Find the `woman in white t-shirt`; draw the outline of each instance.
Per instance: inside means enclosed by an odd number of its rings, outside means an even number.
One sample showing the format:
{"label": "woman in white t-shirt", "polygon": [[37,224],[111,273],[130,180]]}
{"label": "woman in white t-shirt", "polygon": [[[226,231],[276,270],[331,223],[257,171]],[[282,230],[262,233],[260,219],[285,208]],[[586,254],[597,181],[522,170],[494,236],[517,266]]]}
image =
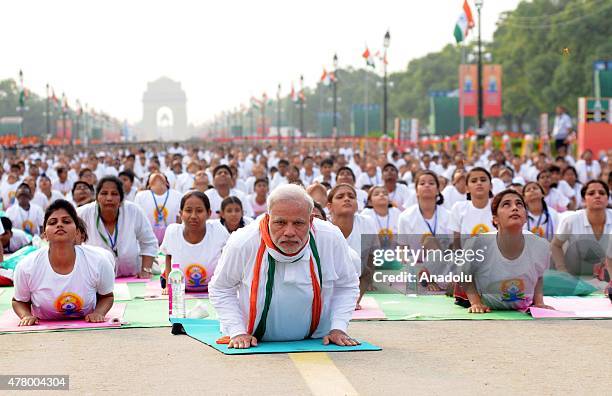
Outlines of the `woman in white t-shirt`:
{"label": "woman in white t-shirt", "polygon": [[370,264],[372,252],[379,244],[378,239],[378,235],[374,233],[377,228],[376,224],[372,218],[357,213],[357,194],[355,188],[348,184],[338,184],[329,191],[327,206],[330,212],[331,222],[338,227],[346,239],[349,246],[356,253],[360,260],[354,260],[355,268],[355,272],[360,276],[360,297],[357,304],[357,309],[360,309],[359,302],[368,287],[370,287],[373,274],[372,268]]}
{"label": "woman in white t-shirt", "polygon": [[149,177],[146,185],[146,189],[137,193],[134,199],[134,203],[141,207],[145,213],[150,224],[157,239],[158,243],[162,243],[167,226],[176,223],[179,212],[179,208],[182,194],[175,190],[170,188],[170,185],[165,175],[161,173],[152,173]]}
{"label": "woman in white t-shirt", "polygon": [[361,212],[362,215],[373,219],[377,225],[375,231],[379,236],[382,247],[387,248],[391,247],[397,241],[399,218],[402,212],[398,209],[391,206],[388,193],[384,186],[375,186],[370,188],[367,197],[368,207]]}
{"label": "woman in white t-shirt", "polygon": [[87,232],[84,223],[78,216],[72,204],[64,200],[56,200],[46,211],[44,222],[44,235],[49,243],[48,247],[42,248],[24,258],[15,269],[13,308],[20,320],[19,326],[28,326],[37,324],[39,319],[52,320],[83,318],[89,322],[103,322],[107,313],[113,305],[114,272],[112,259],[108,255],[96,248],[77,245],[83,240],[87,240]]}
{"label": "woman in white t-shirt", "polygon": [[463,284],[469,301],[469,313],[485,313],[494,310],[514,310],[525,311],[530,307],[553,309],[543,303],[543,275],[550,262],[549,242],[523,230],[527,213],[522,195],[514,190],[504,190],[495,196],[491,205],[496,232],[481,234],[467,241],[464,248],[476,253],[469,256],[462,273],[472,276]]}
{"label": "woman in white t-shirt", "polygon": [[548,206],[544,199],[544,189],[536,182],[529,182],[523,187],[522,191],[527,207],[527,220],[525,224],[525,229],[536,235],[552,241],[559,223],[559,216],[556,211]]}
{"label": "woman in white t-shirt", "polygon": [[357,196],[358,212],[362,212],[366,205],[368,201],[368,193],[361,189],[357,189],[355,186],[356,177],[352,169],[347,166],[339,168],[336,174],[336,184],[348,184],[355,187],[356,192]]}
{"label": "woman in white t-shirt", "polygon": [[454,238],[453,246],[458,249],[466,239],[478,234],[492,231],[494,228],[492,221],[492,216],[490,206],[490,199],[493,195],[491,191],[492,187],[491,176],[488,171],[480,167],[474,167],[466,174],[467,196],[467,200],[455,203],[452,208],[449,223],[449,229],[453,232]]}
{"label": "woman in white t-shirt", "polygon": [[261,178],[254,181],[254,193],[248,196],[253,209],[255,218],[267,211],[267,203],[268,187],[268,182],[267,178]]}
{"label": "woman in white t-shirt", "polygon": [[591,180],[585,184],[581,191],[581,196],[586,208],[566,216],[560,221],[557,233],[552,242],[552,253],[554,262],[558,270],[568,272],[574,275],[592,275],[594,266],[601,266],[605,259],[605,253],[610,242],[610,235],[612,231],[612,211],[607,208],[610,192],[608,186],[602,180]]}
{"label": "woman in white t-shirt", "polygon": [[[204,292],[208,290],[208,284],[214,272],[223,247],[229,235],[228,231],[216,221],[208,221],[210,214],[210,203],[207,196],[203,193],[198,191],[189,191],[182,198],[180,204],[180,217],[183,223],[169,225],[166,231],[164,239],[160,249],[166,256],[165,269],[163,277],[165,280],[173,264],[178,264],[185,275],[187,292]],[[162,280],[163,294],[167,294],[166,284]]]}
{"label": "woman in white t-shirt", "polygon": [[[402,239],[401,243],[416,251],[423,249],[447,249],[452,241],[452,234],[449,228],[450,214],[443,206],[444,199],[440,192],[438,177],[433,171],[418,171],[415,177],[415,187],[417,199],[417,204],[410,206],[400,215],[399,224],[399,232]],[[424,265],[426,271],[444,275],[446,268],[443,264],[428,263]],[[429,290],[440,290],[439,286],[433,282],[426,285]]]}
{"label": "woman in white t-shirt", "polygon": [[559,181],[559,185],[565,184],[569,188],[571,188],[574,192],[574,197],[576,201],[576,209],[579,209],[583,207],[582,197],[580,193],[582,185],[578,180],[578,174],[576,170],[573,166],[569,166],[563,170],[562,175],[563,179]]}
{"label": "woman in white t-shirt", "polygon": [[455,203],[462,201],[466,201],[466,171],[462,168],[458,168],[453,171],[451,180],[451,184],[446,186],[442,191],[442,193],[444,200],[443,206],[449,211]]}

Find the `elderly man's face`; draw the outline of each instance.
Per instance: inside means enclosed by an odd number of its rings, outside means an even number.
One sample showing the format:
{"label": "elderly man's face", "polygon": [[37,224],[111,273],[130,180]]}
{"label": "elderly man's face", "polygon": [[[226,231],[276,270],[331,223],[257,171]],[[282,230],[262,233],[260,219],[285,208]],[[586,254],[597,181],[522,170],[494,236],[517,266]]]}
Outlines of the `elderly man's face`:
{"label": "elderly man's face", "polygon": [[272,240],[277,247],[285,254],[294,254],[301,250],[308,240],[309,227],[312,221],[312,215],[305,204],[296,203],[295,201],[285,200],[275,203],[270,212],[270,220],[269,227]]}

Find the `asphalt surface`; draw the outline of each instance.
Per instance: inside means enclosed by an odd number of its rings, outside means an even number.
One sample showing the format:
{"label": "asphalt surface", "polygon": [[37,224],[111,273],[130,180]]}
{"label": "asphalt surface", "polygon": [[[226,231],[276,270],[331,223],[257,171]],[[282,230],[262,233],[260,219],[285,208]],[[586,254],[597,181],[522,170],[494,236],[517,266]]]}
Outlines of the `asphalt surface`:
{"label": "asphalt surface", "polygon": [[[70,394],[93,394],[105,392],[142,395],[167,393],[194,394],[296,395],[356,393],[366,395],[395,394],[556,394],[611,394],[612,390],[612,321],[598,320],[563,321],[507,321],[353,322],[350,327],[351,335],[383,347],[383,351],[322,354],[329,363],[316,357],[310,365],[321,370],[308,373],[295,362],[295,354],[227,356],[187,336],[171,336],[169,328],[143,329],[127,329],[29,334],[0,335],[2,350],[2,367],[0,374],[70,374]],[[23,395],[32,391],[6,392],[0,393]]]}

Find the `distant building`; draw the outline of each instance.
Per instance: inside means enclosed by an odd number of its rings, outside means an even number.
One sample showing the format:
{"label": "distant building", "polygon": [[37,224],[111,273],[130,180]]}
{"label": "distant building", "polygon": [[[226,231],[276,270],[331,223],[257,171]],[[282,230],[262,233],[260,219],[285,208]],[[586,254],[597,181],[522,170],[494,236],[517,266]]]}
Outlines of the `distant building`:
{"label": "distant building", "polygon": [[181,86],[180,82],[174,81],[166,77],[162,77],[147,84],[147,89],[143,96],[143,118],[138,139],[144,141],[162,141],[185,140],[189,138],[189,134],[187,120],[186,101],[186,95]]}

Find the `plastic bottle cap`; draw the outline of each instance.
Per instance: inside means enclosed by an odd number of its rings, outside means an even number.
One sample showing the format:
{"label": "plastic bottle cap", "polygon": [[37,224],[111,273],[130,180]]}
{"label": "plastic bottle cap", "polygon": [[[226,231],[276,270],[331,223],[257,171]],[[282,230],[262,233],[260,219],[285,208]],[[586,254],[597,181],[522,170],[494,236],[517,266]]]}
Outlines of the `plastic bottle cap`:
{"label": "plastic bottle cap", "polygon": [[180,264],[172,264],[172,268],[175,269],[176,268],[180,268]]}

